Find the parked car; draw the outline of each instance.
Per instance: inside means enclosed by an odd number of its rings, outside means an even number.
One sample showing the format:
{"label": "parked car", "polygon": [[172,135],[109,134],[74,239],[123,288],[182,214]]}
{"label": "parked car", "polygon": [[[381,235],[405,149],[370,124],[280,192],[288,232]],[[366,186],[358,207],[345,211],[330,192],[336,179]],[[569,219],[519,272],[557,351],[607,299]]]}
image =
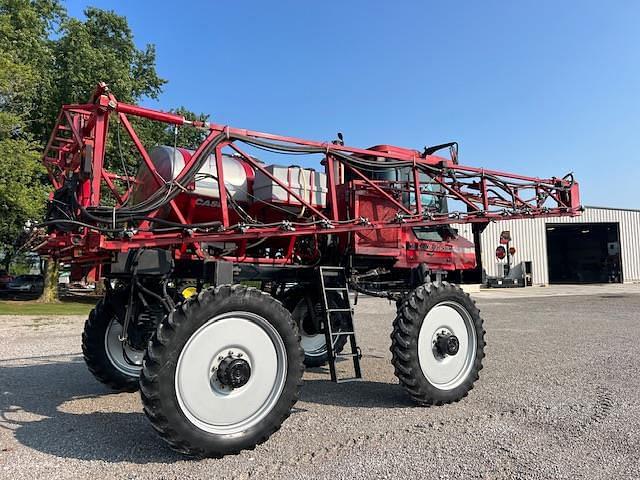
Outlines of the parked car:
{"label": "parked car", "polygon": [[39,293],[43,291],[44,287],[44,280],[42,275],[36,275],[30,274],[28,275],[19,275],[12,281],[7,286],[9,291],[14,292],[35,293]]}
{"label": "parked car", "polygon": [[8,272],[4,270],[0,270],[0,290],[6,290],[9,283],[13,281],[14,277],[8,274]]}

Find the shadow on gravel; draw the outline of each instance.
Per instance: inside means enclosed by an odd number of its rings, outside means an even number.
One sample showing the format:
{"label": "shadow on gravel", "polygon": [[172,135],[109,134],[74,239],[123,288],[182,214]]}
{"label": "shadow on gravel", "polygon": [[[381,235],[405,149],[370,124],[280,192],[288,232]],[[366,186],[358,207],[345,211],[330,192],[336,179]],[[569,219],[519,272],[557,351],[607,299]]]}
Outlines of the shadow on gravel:
{"label": "shadow on gravel", "polygon": [[416,404],[399,385],[379,382],[364,381],[336,384],[328,380],[305,380],[300,399],[305,402],[348,407],[369,408],[415,408]]}
{"label": "shadow on gravel", "polygon": [[96,381],[87,370],[80,356],[37,357],[39,361],[48,363],[24,366],[5,366],[0,361],[0,429],[12,430],[15,439],[23,445],[38,451],[60,457],[87,460],[99,460],[107,462],[158,463],[171,463],[185,458],[170,450],[151,428],[142,412],[104,412],[70,413],[61,411],[60,406],[69,401],[95,399],[112,395],[135,395],[138,401],[137,394],[114,394]]}
{"label": "shadow on gravel", "polygon": [[[139,402],[137,394],[117,394],[98,383],[88,371],[80,355],[59,355],[19,358],[0,361],[0,429],[9,430],[20,444],[37,451],[59,457],[110,462],[153,463],[172,463],[186,458],[172,451],[153,431],[143,413],[98,411],[105,408],[103,398],[122,395],[128,405],[132,395]],[[302,391],[301,400],[312,403],[364,408],[407,408],[416,406],[399,385],[365,381],[337,385],[327,380],[306,380]],[[29,365],[7,365],[7,362],[24,361],[34,362]],[[81,409],[86,409],[87,413],[75,413]]]}

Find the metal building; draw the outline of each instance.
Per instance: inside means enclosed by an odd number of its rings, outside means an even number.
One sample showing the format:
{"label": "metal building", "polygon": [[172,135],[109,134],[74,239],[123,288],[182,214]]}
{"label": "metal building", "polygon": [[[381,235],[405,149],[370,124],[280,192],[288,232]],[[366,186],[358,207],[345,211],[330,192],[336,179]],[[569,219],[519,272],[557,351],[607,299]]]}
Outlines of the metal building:
{"label": "metal building", "polygon": [[[480,235],[481,266],[489,276],[501,276],[506,260],[497,260],[496,249],[500,244],[501,231],[509,231],[511,238],[509,245],[517,249],[512,262],[529,262],[534,285],[561,283],[599,283],[622,282],[627,283],[640,281],[640,210],[621,209],[598,207],[587,207],[581,216],[573,218],[544,218],[502,221],[490,224]],[[470,225],[457,225],[460,234],[473,241]]]}

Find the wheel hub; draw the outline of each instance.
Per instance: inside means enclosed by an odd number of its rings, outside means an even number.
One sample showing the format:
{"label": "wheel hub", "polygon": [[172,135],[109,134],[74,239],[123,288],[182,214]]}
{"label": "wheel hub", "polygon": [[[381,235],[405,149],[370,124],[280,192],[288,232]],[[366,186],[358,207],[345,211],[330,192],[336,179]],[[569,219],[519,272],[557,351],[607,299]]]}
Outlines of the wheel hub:
{"label": "wheel hub", "polygon": [[248,362],[241,358],[235,358],[231,356],[228,356],[222,360],[218,366],[217,377],[221,384],[233,388],[239,388],[247,384],[251,375],[251,368]]}
{"label": "wheel hub", "polygon": [[[276,329],[263,317],[248,311],[232,311],[215,316],[192,334],[182,349],[176,366],[175,381],[176,396],[181,410],[190,422],[202,430],[215,434],[233,434],[241,432],[263,420],[277,402],[286,383],[287,367],[287,353],[282,338]],[[220,368],[226,373],[218,375]],[[205,377],[210,381],[203,381]]]}
{"label": "wheel hub", "polygon": [[427,313],[423,321],[418,339],[418,355],[421,369],[427,380],[435,387],[441,390],[453,390],[462,384],[473,367],[477,349],[477,343],[474,323],[468,310],[457,302],[445,300],[432,307]]}
{"label": "wheel hub", "polygon": [[144,354],[144,349],[139,350],[128,342],[123,342],[120,340],[123,330],[122,326],[115,316],[111,321],[105,333],[105,352],[110,362],[119,372],[132,377],[138,377],[142,366],[142,362]]}
{"label": "wheel hub", "polygon": [[457,354],[459,350],[460,344],[458,338],[454,335],[450,333],[441,333],[437,335],[436,342],[436,349],[439,355],[443,356],[453,356]]}

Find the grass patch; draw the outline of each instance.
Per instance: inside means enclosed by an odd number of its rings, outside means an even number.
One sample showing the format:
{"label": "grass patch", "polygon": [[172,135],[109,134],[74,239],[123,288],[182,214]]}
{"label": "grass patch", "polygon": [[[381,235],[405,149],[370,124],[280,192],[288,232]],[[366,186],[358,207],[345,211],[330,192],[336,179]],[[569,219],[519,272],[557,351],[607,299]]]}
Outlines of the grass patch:
{"label": "grass patch", "polygon": [[48,304],[40,303],[33,301],[13,301],[7,300],[5,301],[0,301],[0,315],[41,315],[45,316],[68,315],[87,315],[94,305],[90,303],[82,302],[64,302]]}

